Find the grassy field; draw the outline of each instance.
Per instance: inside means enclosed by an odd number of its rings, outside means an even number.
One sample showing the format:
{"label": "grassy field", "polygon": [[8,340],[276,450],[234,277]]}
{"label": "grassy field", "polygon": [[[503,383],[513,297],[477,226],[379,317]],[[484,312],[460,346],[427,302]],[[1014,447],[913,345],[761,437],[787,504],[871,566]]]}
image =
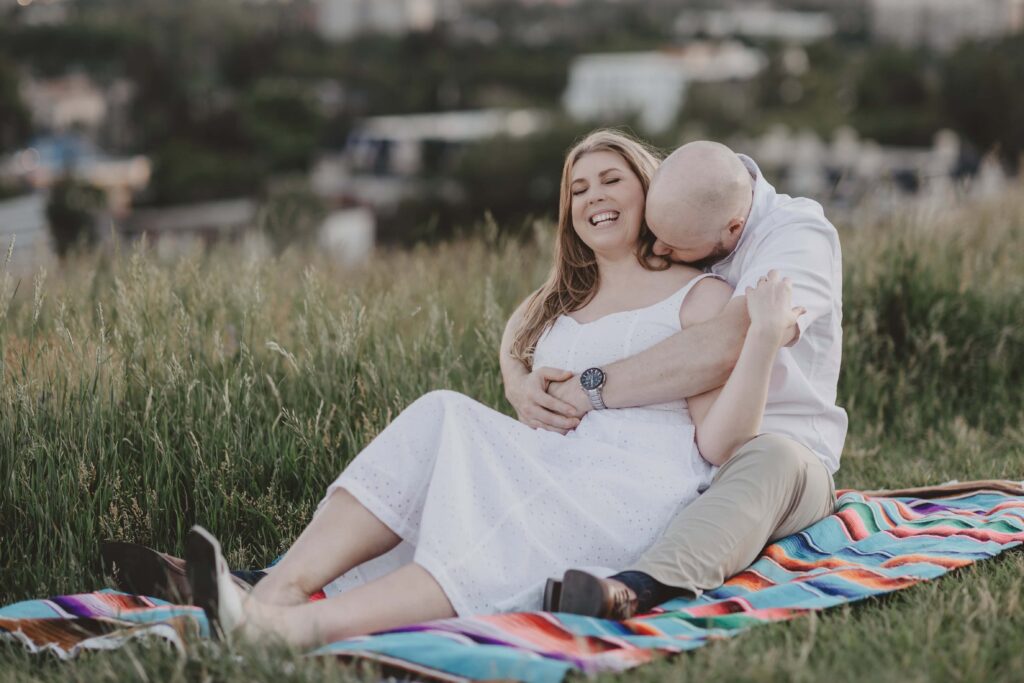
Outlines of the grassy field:
{"label": "grassy field", "polygon": [[[314,254],[288,254],[276,261],[249,262],[227,251],[162,266],[135,252],[83,259],[36,281],[4,280],[0,291],[0,603],[101,587],[97,540],[116,536],[180,553],[184,532],[198,520],[222,536],[231,565],[260,566],[285,549],[309,517],[328,481],[402,408],[428,389],[451,387],[507,412],[495,354],[506,314],[542,278],[548,266],[550,229],[539,228],[536,243],[470,241],[378,256],[362,271],[340,272]],[[839,402],[849,410],[851,429],[837,483],[841,487],[907,486],[970,478],[1024,477],[1024,201],[1012,197],[968,210],[908,211],[893,219],[860,214],[841,227],[845,262],[845,352]],[[890,598],[770,627],[628,675],[635,680],[1017,680],[1024,669],[1021,554],[1014,553]],[[277,651],[253,651],[240,660],[209,651],[183,660],[161,646],[139,646],[61,664],[0,645],[0,680],[341,680],[365,677],[366,673]]]}

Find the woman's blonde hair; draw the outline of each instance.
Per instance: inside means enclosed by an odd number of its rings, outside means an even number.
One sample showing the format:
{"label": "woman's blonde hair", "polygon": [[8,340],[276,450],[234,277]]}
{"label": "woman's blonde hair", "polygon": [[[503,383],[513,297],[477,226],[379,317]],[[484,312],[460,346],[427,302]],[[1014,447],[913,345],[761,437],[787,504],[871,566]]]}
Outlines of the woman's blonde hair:
{"label": "woman's blonde hair", "polygon": [[[545,284],[530,297],[525,313],[512,343],[511,354],[532,369],[533,352],[541,336],[559,315],[570,313],[586,305],[596,292],[599,281],[599,272],[594,253],[577,234],[573,226],[571,184],[574,164],[586,154],[602,151],[614,152],[621,156],[639,180],[646,195],[652,178],[661,160],[661,155],[652,148],[625,133],[609,129],[599,129],[589,134],[572,148],[565,158],[561,177],[559,214],[553,267]],[[669,263],[654,255],[653,248],[656,239],[643,219],[637,243],[637,259],[643,267],[652,270],[661,270],[669,267]]]}

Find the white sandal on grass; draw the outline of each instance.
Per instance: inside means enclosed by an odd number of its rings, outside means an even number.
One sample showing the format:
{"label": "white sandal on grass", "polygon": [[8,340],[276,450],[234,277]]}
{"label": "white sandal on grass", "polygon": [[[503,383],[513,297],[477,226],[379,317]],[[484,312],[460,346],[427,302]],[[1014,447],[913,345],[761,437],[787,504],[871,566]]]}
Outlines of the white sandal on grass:
{"label": "white sandal on grass", "polygon": [[187,535],[185,553],[188,581],[192,590],[193,604],[203,608],[209,622],[211,635],[214,639],[226,639],[244,620],[242,598],[235,586],[218,541],[210,532],[199,525],[194,525]]}

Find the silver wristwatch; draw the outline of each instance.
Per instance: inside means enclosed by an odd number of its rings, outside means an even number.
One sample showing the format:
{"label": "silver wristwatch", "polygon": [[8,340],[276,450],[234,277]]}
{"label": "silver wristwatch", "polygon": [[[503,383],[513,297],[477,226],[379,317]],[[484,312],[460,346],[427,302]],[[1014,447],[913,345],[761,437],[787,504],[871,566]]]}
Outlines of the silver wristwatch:
{"label": "silver wristwatch", "polygon": [[602,410],[607,408],[603,400],[602,390],[607,378],[606,374],[601,368],[593,367],[584,371],[580,376],[580,384],[589,397],[592,407],[597,410]]}

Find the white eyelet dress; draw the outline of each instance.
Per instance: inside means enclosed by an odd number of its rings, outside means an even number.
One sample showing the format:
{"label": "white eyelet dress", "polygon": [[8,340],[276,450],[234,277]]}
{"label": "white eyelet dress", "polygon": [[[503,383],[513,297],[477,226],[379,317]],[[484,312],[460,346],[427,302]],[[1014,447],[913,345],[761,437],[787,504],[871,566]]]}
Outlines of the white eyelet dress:
{"label": "white eyelet dress", "polygon": [[[326,588],[329,595],[351,588],[413,561],[425,568],[438,582],[459,615],[540,609],[544,580],[574,567],[624,569],[658,538],[679,509],[693,501],[712,478],[715,469],[700,456],[685,400],[637,408],[590,411],[575,430],[565,435],[529,427],[470,398],[452,391],[434,391],[420,398],[393,420],[352,462],[328,489],[344,488],[404,540],[396,549],[345,574]],[[635,354],[679,332],[679,306],[702,274],[664,301],[641,309],[612,314],[583,325],[563,315],[542,336],[535,353],[535,367],[550,366],[579,372]]]}

